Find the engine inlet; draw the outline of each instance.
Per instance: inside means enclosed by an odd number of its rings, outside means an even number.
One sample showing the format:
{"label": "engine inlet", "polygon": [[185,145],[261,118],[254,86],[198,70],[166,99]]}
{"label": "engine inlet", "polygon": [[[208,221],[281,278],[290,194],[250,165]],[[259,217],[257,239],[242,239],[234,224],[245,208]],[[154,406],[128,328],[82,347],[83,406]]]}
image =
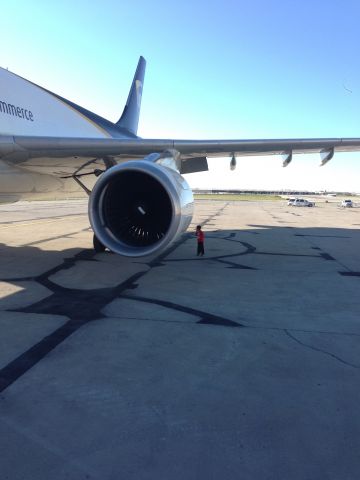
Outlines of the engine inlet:
{"label": "engine inlet", "polygon": [[127,245],[139,247],[152,245],[162,239],[170,227],[172,216],[172,204],[168,194],[163,186],[153,177],[145,173],[137,171],[125,171],[110,180],[105,190],[101,206],[105,223],[114,236],[121,242]]}

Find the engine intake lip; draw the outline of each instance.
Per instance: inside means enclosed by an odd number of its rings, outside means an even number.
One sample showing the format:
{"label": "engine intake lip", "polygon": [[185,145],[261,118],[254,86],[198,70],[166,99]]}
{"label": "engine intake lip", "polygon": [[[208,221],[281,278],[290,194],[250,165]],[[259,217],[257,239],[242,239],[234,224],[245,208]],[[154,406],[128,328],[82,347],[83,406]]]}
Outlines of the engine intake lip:
{"label": "engine intake lip", "polygon": [[151,254],[165,247],[175,236],[178,230],[181,218],[181,209],[179,195],[174,185],[173,172],[165,167],[161,167],[151,162],[139,161],[132,161],[111,168],[99,178],[90,196],[89,209],[89,218],[95,234],[103,244],[107,246],[111,251],[127,256],[138,257]]}

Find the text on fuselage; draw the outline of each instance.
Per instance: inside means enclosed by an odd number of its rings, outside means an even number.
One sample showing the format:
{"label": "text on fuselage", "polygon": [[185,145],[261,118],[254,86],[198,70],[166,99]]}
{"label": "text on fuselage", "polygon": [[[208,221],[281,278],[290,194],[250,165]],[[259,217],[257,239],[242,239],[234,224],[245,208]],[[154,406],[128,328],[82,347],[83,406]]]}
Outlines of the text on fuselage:
{"label": "text on fuselage", "polygon": [[2,113],[14,116],[25,119],[25,120],[33,122],[34,118],[33,113],[29,110],[22,107],[16,106],[12,104],[0,100],[0,113]]}

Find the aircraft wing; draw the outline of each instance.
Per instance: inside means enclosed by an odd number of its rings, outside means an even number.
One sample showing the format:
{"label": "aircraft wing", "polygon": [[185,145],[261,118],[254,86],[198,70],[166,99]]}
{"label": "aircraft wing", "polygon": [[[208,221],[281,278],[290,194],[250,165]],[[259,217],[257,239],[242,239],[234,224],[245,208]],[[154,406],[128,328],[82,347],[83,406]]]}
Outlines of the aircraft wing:
{"label": "aircraft wing", "polygon": [[115,163],[144,157],[149,154],[155,152],[159,153],[172,149],[177,150],[180,154],[182,169],[182,173],[188,173],[207,170],[206,157],[232,157],[252,155],[284,155],[284,166],[291,162],[292,154],[319,153],[323,164],[332,158],[335,152],[347,152],[360,150],[360,138],[299,139],[207,140],[178,140],[129,138],[131,139],[111,138],[75,138],[27,136],[2,136],[0,138],[0,158],[8,163],[30,170],[59,176],[73,173],[80,168],[85,168],[84,172],[93,170],[95,163],[106,158],[110,159]]}
{"label": "aircraft wing", "polygon": [[108,167],[127,160],[143,158],[152,153],[160,154],[168,150],[175,150],[181,154],[177,158],[176,167],[182,174],[207,170],[207,157],[220,157],[229,156],[234,167],[236,156],[280,154],[284,156],[284,166],[289,164],[294,154],[319,152],[323,164],[332,158],[335,151],[351,151],[360,150],[360,138],[351,139],[267,139],[237,140],[187,140],[165,139],[142,139],[136,136],[139,117],[146,62],[144,58],[140,57],[123,113],[116,124],[74,103],[24,79],[6,70],[0,68],[0,90],[5,95],[0,101],[0,159],[10,164],[33,171],[58,176],[72,175],[80,169],[86,174],[93,174],[95,166],[104,165]]}

